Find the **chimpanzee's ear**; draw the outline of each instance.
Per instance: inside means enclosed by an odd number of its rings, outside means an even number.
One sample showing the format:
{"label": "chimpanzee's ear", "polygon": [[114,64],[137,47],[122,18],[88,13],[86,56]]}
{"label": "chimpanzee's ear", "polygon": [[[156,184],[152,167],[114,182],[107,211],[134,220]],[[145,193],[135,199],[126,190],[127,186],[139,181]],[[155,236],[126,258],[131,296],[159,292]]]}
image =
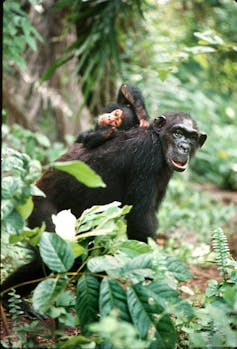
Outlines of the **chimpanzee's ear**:
{"label": "chimpanzee's ear", "polygon": [[199,141],[198,142],[200,147],[202,147],[202,146],[205,142],[207,138],[207,135],[204,133],[200,133],[199,136]]}
{"label": "chimpanzee's ear", "polygon": [[154,120],[154,126],[159,129],[160,129],[165,125],[166,121],[166,117],[163,115],[159,115],[161,116],[157,116]]}

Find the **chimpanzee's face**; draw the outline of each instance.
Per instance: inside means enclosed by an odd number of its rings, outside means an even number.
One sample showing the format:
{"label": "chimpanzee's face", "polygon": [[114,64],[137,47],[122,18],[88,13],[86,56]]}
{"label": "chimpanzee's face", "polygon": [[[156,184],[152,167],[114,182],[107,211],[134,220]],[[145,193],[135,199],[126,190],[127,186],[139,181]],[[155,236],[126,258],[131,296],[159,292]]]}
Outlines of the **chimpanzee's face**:
{"label": "chimpanzee's face", "polygon": [[123,124],[122,123],[124,117],[124,113],[122,109],[115,109],[109,113],[105,113],[99,116],[98,119],[98,124],[101,126],[108,126],[119,127]]}
{"label": "chimpanzee's face", "polygon": [[159,117],[154,121],[154,125],[158,130],[162,144],[164,155],[166,159],[167,165],[173,170],[180,172],[184,171],[187,167],[191,158],[195,152],[197,148],[201,147],[204,143],[206,139],[206,135],[199,132],[195,122],[193,121],[187,113],[179,112],[170,112],[164,114]]}
{"label": "chimpanzee's face", "polygon": [[107,112],[106,112],[98,117],[98,125],[103,127],[108,126],[114,127],[125,130],[130,128],[138,124],[138,120],[132,108],[128,107],[129,106],[124,106],[117,104],[118,108],[110,110],[107,107]]}

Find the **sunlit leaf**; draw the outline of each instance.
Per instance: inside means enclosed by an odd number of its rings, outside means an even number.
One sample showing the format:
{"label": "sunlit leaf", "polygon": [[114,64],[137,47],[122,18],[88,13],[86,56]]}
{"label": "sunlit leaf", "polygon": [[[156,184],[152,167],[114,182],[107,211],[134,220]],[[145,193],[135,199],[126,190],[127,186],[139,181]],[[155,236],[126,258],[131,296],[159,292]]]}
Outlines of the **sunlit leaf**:
{"label": "sunlit leaf", "polygon": [[54,163],[53,166],[57,169],[68,173],[75,177],[76,179],[84,184],[89,187],[104,187],[106,186],[101,177],[95,173],[95,171],[91,169],[88,165],[81,161],[77,160],[76,161],[58,162]]}
{"label": "sunlit leaf", "polygon": [[27,219],[30,215],[33,209],[34,205],[33,206],[33,201],[31,197],[29,197],[25,204],[18,205],[16,208],[17,210],[21,215],[24,219]]}
{"label": "sunlit leaf", "polygon": [[151,251],[151,247],[147,244],[136,240],[127,240],[123,242],[120,248],[120,250],[128,256],[130,257],[134,257],[141,254],[150,252]]}

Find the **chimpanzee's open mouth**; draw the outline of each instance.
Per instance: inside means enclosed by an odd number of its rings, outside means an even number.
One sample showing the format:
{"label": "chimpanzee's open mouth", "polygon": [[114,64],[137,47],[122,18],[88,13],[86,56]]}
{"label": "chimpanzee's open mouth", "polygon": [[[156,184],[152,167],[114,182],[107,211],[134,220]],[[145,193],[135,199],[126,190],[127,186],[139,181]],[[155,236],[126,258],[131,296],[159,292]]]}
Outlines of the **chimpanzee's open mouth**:
{"label": "chimpanzee's open mouth", "polygon": [[175,170],[179,171],[183,171],[187,168],[188,164],[188,161],[184,163],[182,162],[171,159],[173,165],[175,169]]}

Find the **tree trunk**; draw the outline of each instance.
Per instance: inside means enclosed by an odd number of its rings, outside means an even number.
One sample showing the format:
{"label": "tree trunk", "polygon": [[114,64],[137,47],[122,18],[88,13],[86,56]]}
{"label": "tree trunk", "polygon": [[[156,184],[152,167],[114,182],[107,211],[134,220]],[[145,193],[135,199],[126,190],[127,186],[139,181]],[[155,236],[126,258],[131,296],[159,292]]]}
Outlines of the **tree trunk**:
{"label": "tree trunk", "polygon": [[38,42],[38,48],[37,52],[33,52],[29,47],[23,55],[27,63],[27,69],[24,70],[14,65],[11,70],[11,75],[5,72],[3,76],[3,105],[7,110],[9,123],[17,123],[34,131],[42,130],[40,125],[45,125],[44,131],[53,140],[65,141],[65,135],[69,133],[75,135],[82,129],[90,127],[90,117],[88,109],[85,108],[81,110],[82,104],[82,96],[78,83],[76,71],[76,60],[71,60],[56,71],[50,80],[41,84],[40,78],[45,70],[58,58],[65,48],[69,46],[76,38],[76,32],[61,36],[64,30],[63,19],[65,14],[64,10],[52,8],[56,0],[46,0],[38,7],[29,6],[29,15],[31,22],[44,39],[44,43]]}

